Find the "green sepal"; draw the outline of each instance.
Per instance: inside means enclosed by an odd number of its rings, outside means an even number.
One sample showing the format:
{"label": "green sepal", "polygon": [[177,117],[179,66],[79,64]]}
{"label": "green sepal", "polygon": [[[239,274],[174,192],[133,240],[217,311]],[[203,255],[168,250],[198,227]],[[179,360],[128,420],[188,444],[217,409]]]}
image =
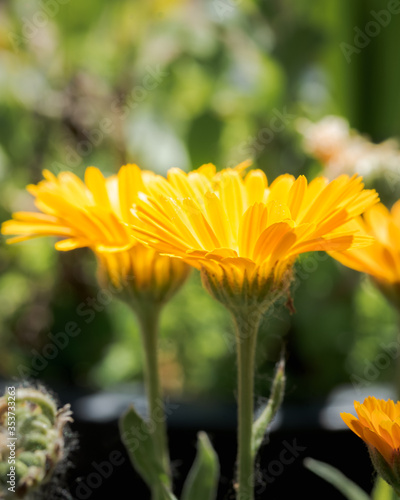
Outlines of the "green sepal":
{"label": "green sepal", "polygon": [[392,500],[399,497],[397,497],[392,488],[383,478],[378,475],[375,482],[372,492],[371,496],[372,500]]}
{"label": "green sepal", "polygon": [[303,462],[304,466],[311,471],[335,487],[349,500],[370,500],[368,494],[355,483],[345,476],[344,474],[334,467],[328,464],[308,457]]}
{"label": "green sepal", "polygon": [[377,472],[391,487],[399,498],[400,496],[400,454],[397,450],[394,454],[393,452],[392,462],[390,465],[378,450],[372,446],[368,446],[368,448],[372,464]]}
{"label": "green sepal", "polygon": [[184,485],[181,500],[215,500],[217,493],[219,474],[219,464],[218,457],[206,433],[198,432],[197,454],[195,460],[189,473]]}
{"label": "green sepal", "polygon": [[261,414],[255,421],[253,424],[252,433],[252,453],[254,459],[264,439],[264,437],[266,432],[282,403],[284,395],[286,377],[285,376],[285,363],[283,357],[278,364],[272,385],[271,392],[268,402]]}
{"label": "green sepal", "polygon": [[167,486],[169,481],[168,477],[157,454],[153,436],[147,424],[137,412],[132,405],[122,416],[119,423],[121,439],[127,450],[132,464],[143,479],[152,490],[156,489],[160,491],[160,498],[173,498],[161,493],[164,490],[168,490]]}

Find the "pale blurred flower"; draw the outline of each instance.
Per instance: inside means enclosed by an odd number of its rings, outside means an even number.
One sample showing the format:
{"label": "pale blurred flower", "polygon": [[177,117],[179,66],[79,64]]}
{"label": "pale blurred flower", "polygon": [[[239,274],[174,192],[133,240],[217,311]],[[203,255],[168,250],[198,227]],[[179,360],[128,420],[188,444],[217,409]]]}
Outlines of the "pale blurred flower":
{"label": "pale blurred flower", "polygon": [[315,123],[305,119],[300,119],[297,124],[297,129],[303,137],[303,146],[306,152],[318,160],[323,166],[327,177],[331,179],[343,173],[350,175],[357,173],[365,178],[393,173],[400,174],[400,153],[398,141],[391,139],[378,144],[372,143],[369,139],[350,128],[349,124],[344,118],[330,115]]}

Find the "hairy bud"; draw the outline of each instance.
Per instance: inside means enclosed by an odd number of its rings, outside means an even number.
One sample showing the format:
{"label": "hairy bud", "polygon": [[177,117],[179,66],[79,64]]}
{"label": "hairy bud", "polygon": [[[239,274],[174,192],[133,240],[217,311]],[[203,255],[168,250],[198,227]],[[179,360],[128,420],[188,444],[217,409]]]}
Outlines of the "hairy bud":
{"label": "hairy bud", "polygon": [[45,391],[28,387],[8,387],[4,396],[0,398],[0,498],[27,498],[50,480],[57,466],[66,458],[65,431],[66,425],[72,421],[72,413],[68,404],[58,410],[55,399]]}

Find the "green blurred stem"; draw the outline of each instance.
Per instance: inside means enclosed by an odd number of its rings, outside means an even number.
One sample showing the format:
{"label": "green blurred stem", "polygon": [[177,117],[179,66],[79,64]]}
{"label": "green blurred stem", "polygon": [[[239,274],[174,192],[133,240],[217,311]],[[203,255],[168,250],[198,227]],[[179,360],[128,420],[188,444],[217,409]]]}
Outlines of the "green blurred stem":
{"label": "green blurred stem", "polygon": [[254,500],[254,494],[253,480],[254,474],[254,464],[252,452],[252,429],[254,417],[254,362],[258,328],[262,316],[258,313],[252,313],[246,309],[243,311],[235,311],[234,316],[236,327],[237,356],[238,370],[238,446],[237,465],[238,469],[237,476],[238,487],[237,492],[237,500]]}
{"label": "green blurred stem", "polygon": [[[162,465],[169,480],[168,486],[171,487],[171,477],[166,424],[166,418],[160,385],[158,361],[158,338],[160,315],[162,307],[156,303],[150,306],[147,304],[142,306],[136,311],[138,315],[141,328],[142,339],[145,353],[145,380],[149,412],[149,418],[154,429],[154,441],[157,453],[161,460]],[[153,500],[164,497],[159,491],[153,490]]]}

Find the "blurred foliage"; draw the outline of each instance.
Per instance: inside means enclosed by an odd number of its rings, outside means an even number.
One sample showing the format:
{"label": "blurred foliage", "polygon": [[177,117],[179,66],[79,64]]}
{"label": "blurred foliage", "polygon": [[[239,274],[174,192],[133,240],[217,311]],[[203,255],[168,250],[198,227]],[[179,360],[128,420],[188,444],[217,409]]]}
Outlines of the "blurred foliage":
{"label": "blurred foliage", "polygon": [[[268,2],[248,0],[162,0],[101,2],[92,0],[1,0],[0,9],[0,218],[5,221],[13,211],[31,209],[32,200],[23,187],[40,179],[42,169],[69,170],[81,176],[86,166],[96,165],[106,174],[114,173],[123,163],[132,162],[161,173],[174,166],[187,170],[209,161],[226,168],[249,157],[272,178],[282,173],[316,175],[322,168],[305,156],[296,132],[296,119],[305,116],[316,120],[329,113],[344,115],[357,128],[377,141],[400,134],[398,90],[400,69],[394,49],[400,35],[398,16],[348,64],[339,45],[353,42],[355,26],[364,27],[372,10],[385,7],[375,1],[322,0],[312,4],[303,0],[275,0]],[[101,389],[141,378],[142,356],[136,320],[126,306],[97,288],[93,258],[85,250],[66,254],[56,253],[50,240],[38,240],[11,247],[0,246],[0,376],[34,375],[54,383]],[[366,360],[379,355],[383,343],[392,341],[397,331],[395,314],[367,279],[322,256],[305,256],[298,261],[294,301],[296,312],[293,316],[283,304],[273,310],[263,325],[258,352],[258,393],[265,397],[274,365],[284,344],[288,346],[289,397],[325,396],[337,384],[349,382],[353,374],[363,374]],[[167,307],[163,314],[160,354],[163,385],[170,394],[232,396],[235,369],[232,326],[226,312],[203,291],[198,274],[194,271],[188,283]],[[65,333],[66,324],[73,322],[81,331],[54,355],[50,334]],[[383,178],[378,184],[383,199],[390,204],[400,192]],[[377,380],[392,380],[391,368],[380,371]]]}

